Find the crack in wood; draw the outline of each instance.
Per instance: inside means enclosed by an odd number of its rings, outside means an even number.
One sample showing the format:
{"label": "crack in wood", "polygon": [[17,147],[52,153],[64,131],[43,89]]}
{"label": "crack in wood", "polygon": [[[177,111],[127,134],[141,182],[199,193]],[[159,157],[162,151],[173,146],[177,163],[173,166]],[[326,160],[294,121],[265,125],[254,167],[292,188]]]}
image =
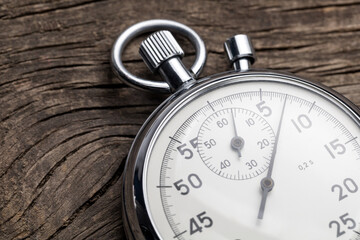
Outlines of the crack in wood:
{"label": "crack in wood", "polygon": [[357,2],[353,1],[355,2],[343,3],[338,3],[323,5],[316,6],[312,6],[306,7],[307,6],[296,8],[290,8],[281,10],[281,11],[286,12],[292,12],[305,11],[322,10],[324,9],[333,7],[337,8],[344,7],[350,7],[360,6],[360,2]]}
{"label": "crack in wood", "polygon": [[[4,17],[0,17],[0,19],[8,20],[12,20],[21,18],[26,17],[34,17],[34,16],[43,14],[47,13],[51,13],[55,11],[72,9],[80,7],[83,7],[88,5],[91,4],[104,1],[109,1],[107,0],[89,0],[91,1],[86,1],[79,3],[74,4],[66,6],[57,6],[56,8],[52,8],[41,10],[36,11],[32,12],[30,11],[18,14],[11,15],[7,14],[1,15]],[[33,8],[34,10],[37,8]],[[30,3],[29,5],[26,6],[30,6]]]}

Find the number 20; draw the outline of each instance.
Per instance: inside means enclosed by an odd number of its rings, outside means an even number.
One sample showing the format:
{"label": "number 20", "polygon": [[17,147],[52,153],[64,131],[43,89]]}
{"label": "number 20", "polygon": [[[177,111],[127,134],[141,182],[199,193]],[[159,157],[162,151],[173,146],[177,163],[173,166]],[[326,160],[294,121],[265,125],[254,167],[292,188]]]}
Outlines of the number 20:
{"label": "number 20", "polygon": [[358,186],[354,180],[350,178],[345,178],[343,182],[343,186],[337,184],[333,185],[331,189],[333,193],[337,189],[338,189],[339,195],[339,201],[340,201],[348,197],[348,195],[343,193],[344,192],[343,187],[344,186],[346,190],[350,193],[356,193],[358,190]]}

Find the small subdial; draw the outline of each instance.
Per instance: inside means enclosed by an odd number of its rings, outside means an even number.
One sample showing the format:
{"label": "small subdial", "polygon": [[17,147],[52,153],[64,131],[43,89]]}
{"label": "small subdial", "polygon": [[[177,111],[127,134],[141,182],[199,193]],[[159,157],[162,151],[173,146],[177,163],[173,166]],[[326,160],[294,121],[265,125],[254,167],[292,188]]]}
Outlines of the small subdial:
{"label": "small subdial", "polygon": [[252,178],[257,176],[264,172],[268,168],[275,141],[275,135],[273,130],[266,120],[259,115],[249,110],[240,108],[227,108],[215,112],[206,119],[201,126],[198,135],[198,151],[202,160],[210,170],[222,177],[234,180],[243,180]]}

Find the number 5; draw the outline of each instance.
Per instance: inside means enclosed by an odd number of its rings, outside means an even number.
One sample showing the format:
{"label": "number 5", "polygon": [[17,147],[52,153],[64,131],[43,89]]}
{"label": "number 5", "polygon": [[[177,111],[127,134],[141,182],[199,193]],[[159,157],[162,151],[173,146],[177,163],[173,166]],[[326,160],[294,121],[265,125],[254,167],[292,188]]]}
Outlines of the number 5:
{"label": "number 5", "polygon": [[[212,226],[213,224],[213,222],[211,218],[207,216],[206,215],[205,217],[206,213],[205,211],[197,215],[197,217],[200,221],[203,225],[204,223],[204,227],[208,227],[207,228]],[[205,221],[208,221],[208,224],[205,224]]]}
{"label": "number 5", "polygon": [[352,225],[347,227],[349,228],[347,229],[354,229],[356,226],[356,222],[351,218],[346,218],[349,214],[347,213],[345,214],[341,216],[340,215],[340,219],[344,225],[348,225],[349,221]]}
{"label": "number 5", "polygon": [[270,116],[272,113],[272,111],[270,107],[265,105],[266,103],[265,101],[261,101],[261,102],[256,105],[256,106],[261,113],[263,113],[263,116],[266,117]]}

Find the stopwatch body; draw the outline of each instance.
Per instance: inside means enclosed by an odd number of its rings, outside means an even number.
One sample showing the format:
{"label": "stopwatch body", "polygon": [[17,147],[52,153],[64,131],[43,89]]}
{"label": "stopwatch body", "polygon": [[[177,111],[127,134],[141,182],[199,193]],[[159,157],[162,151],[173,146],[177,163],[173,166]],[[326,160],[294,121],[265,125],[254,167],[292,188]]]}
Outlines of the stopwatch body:
{"label": "stopwatch body", "polygon": [[[143,226],[143,233],[149,239],[241,239],[358,239],[360,227],[360,210],[358,206],[360,199],[360,181],[359,112],[356,107],[332,91],[301,79],[292,76],[267,72],[254,72],[240,73],[236,72],[208,79],[186,91],[170,98],[154,113],[144,126],[136,140],[129,156],[129,168],[135,170],[125,178],[125,193],[134,191],[136,198],[125,198],[125,207],[127,215],[136,213],[139,219],[148,221]],[[285,98],[287,98],[281,134],[279,138],[276,163],[273,170],[274,188],[269,194],[264,217],[261,221],[257,218],[261,197],[260,181],[264,177],[271,157],[265,152],[272,152],[274,147],[274,135]],[[237,111],[235,119],[238,126],[238,135],[245,139],[241,158],[231,145],[231,140],[234,135],[230,110]],[[205,163],[203,157],[212,157],[210,167]],[[253,128],[259,128],[254,136],[246,132]],[[257,155],[246,151],[248,143]],[[214,134],[201,133],[201,129],[206,127],[210,128],[203,130]],[[207,125],[214,113],[217,118]],[[130,223],[128,227],[133,228],[137,223]],[[229,175],[222,176],[220,170]],[[136,200],[136,209],[132,204]]]}
{"label": "stopwatch body", "polygon": [[[358,107],[336,92],[319,84],[284,73],[248,69],[250,55],[238,49],[230,51],[229,57],[244,56],[246,61],[236,60],[234,64],[237,70],[181,84],[179,80],[171,87],[177,90],[153,112],[139,132],[129,153],[123,183],[123,217],[128,239],[225,239],[240,240],[330,239],[353,240],[360,239],[360,170],[360,112]],[[146,48],[141,55],[147,55]],[[147,65],[155,65],[148,60]],[[165,75],[167,70],[161,69]]]}

